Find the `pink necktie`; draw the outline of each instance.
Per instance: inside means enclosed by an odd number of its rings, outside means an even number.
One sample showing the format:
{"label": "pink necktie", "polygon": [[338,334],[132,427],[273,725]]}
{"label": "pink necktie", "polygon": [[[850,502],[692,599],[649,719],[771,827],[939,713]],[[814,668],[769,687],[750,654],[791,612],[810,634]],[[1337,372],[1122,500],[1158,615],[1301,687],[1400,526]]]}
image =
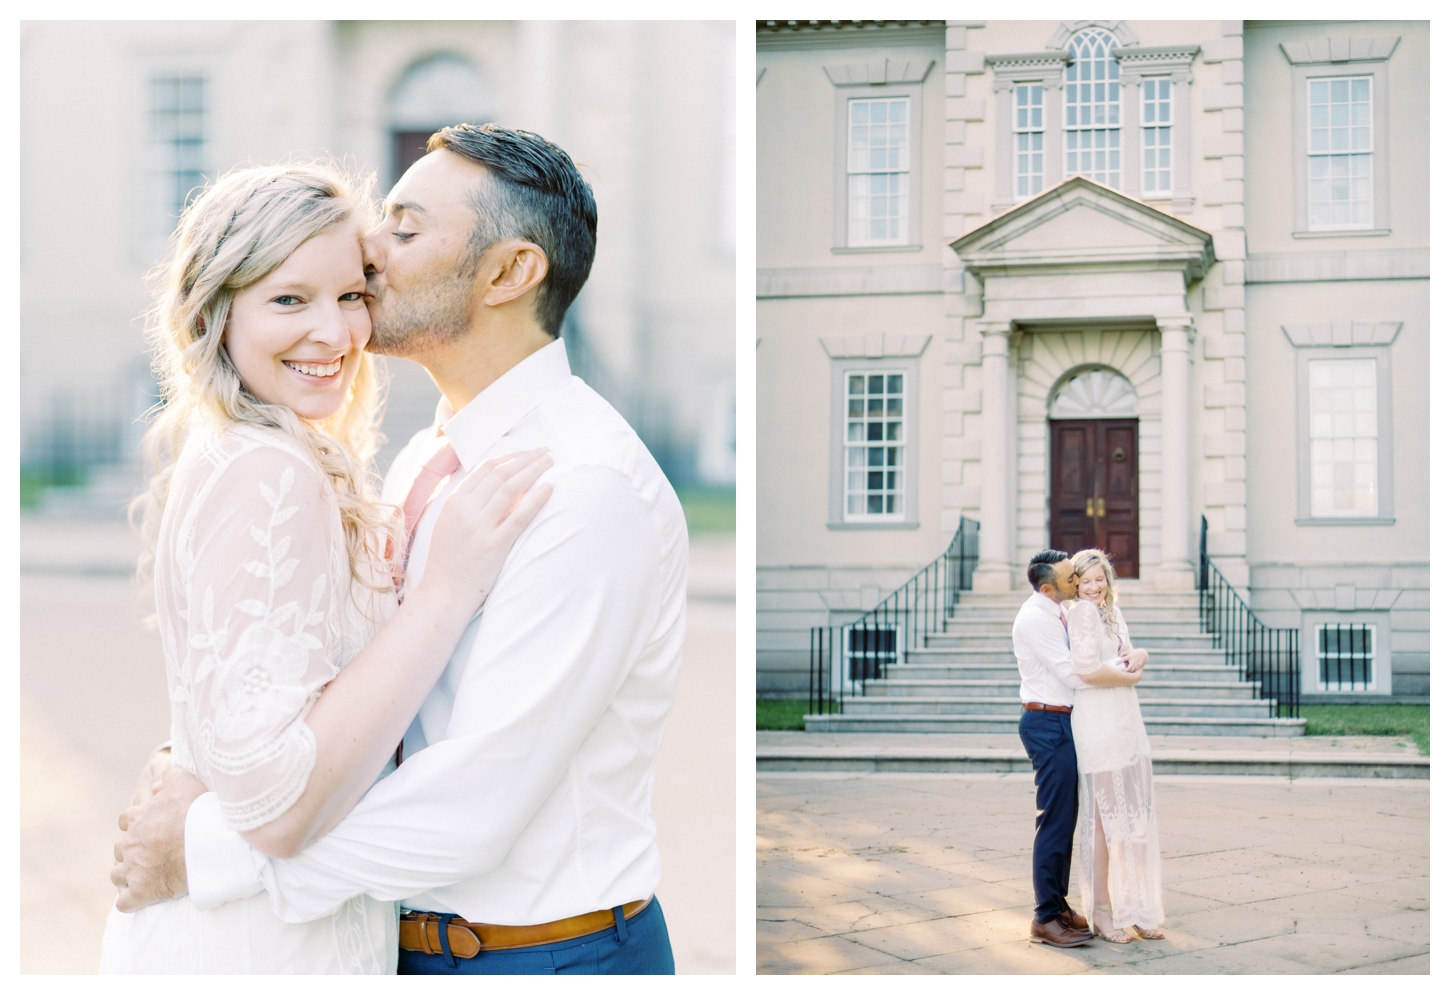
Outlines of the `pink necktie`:
{"label": "pink necktie", "polygon": [[461,464],[454,450],[445,438],[441,447],[422,467],[405,500],[403,507],[407,540],[410,547],[418,523],[440,483],[460,469]]}
{"label": "pink necktie", "polygon": [[1066,631],[1068,627],[1068,624],[1064,610],[1059,603],[1059,617]]}

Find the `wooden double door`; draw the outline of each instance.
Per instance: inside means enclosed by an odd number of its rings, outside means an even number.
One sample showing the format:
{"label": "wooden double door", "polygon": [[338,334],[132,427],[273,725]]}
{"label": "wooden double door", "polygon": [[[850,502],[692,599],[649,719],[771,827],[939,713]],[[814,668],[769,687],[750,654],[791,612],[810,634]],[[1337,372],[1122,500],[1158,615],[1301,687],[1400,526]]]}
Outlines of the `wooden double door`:
{"label": "wooden double door", "polygon": [[1138,419],[1075,419],[1071,420],[1050,420],[1050,546],[1071,554],[1085,548],[1100,548],[1110,555],[1118,578],[1139,577],[1139,522]]}

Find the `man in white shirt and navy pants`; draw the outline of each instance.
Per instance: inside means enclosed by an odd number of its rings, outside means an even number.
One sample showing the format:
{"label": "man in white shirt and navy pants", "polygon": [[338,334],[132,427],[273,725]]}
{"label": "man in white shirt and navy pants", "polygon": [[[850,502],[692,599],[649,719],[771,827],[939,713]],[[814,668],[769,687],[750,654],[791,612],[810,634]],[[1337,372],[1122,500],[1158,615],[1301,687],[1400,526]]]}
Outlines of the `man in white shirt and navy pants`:
{"label": "man in white shirt and navy pants", "polygon": [[1136,684],[1141,675],[1104,668],[1084,679],[1072,671],[1065,603],[1076,598],[1079,578],[1067,553],[1047,549],[1033,556],[1027,573],[1034,592],[1021,607],[1013,626],[1013,646],[1022,679],[1020,694],[1024,705],[1018,732],[1035,770],[1037,815],[1033,852],[1033,879],[1036,905],[1030,940],[1061,947],[1075,947],[1093,940],[1086,919],[1067,904],[1074,831],[1078,813],[1078,769],[1070,718],[1075,688]]}
{"label": "man in white shirt and navy pants", "polygon": [[[398,973],[674,973],[664,916],[653,894],[662,873],[650,805],[656,755],[677,680],[684,636],[687,535],[680,503],[655,461],[622,417],[571,372],[558,329],[593,264],[596,222],[593,194],[565,153],[537,136],[490,126],[440,130],[389,196],[386,221],[365,245],[374,350],[424,364],[442,393],[434,425],[417,435],[392,464],[382,497],[417,512],[407,565],[409,579],[421,576],[442,500],[466,472],[491,457],[548,446],[553,495],[522,536],[403,740],[398,771],[380,780],[335,828],[291,859],[266,859],[223,825],[214,794],[184,799],[184,865],[154,878],[178,881],[201,909],[267,890],[274,913],[285,921],[308,921],[359,894],[403,902]],[[170,897],[163,886],[127,881],[132,892],[153,901]]]}

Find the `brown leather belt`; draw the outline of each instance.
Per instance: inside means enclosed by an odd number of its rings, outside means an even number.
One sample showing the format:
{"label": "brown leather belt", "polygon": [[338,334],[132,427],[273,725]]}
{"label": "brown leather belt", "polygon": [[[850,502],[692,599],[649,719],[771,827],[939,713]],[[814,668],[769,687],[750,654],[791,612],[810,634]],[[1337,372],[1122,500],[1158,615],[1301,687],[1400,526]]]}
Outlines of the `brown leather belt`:
{"label": "brown leather belt", "polygon": [[1023,702],[1022,709],[1029,711],[1042,711],[1069,714],[1072,712],[1072,706],[1065,706],[1053,705],[1037,702]]}
{"label": "brown leather belt", "polygon": [[[610,928],[615,924],[613,910],[601,910],[537,925],[509,926],[474,923],[455,918],[448,923],[448,941],[451,955],[469,960],[484,950],[510,950],[575,939]],[[399,945],[404,951],[442,954],[438,931],[440,917],[437,913],[407,912],[402,916],[399,926]],[[645,899],[623,905],[623,914],[626,921],[643,911],[653,899]]]}

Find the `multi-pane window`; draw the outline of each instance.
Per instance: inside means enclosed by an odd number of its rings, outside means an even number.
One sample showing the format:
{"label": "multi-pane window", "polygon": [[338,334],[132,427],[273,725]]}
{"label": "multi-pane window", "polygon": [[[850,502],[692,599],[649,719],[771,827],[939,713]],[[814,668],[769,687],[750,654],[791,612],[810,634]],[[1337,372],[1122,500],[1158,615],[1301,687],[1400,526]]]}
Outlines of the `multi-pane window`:
{"label": "multi-pane window", "polygon": [[1043,190],[1044,122],[1043,108],[1044,84],[1031,83],[1014,86],[1014,135],[1015,149],[1014,172],[1014,199],[1021,200],[1036,195]]}
{"label": "multi-pane window", "polygon": [[848,245],[906,245],[908,238],[909,148],[909,97],[852,100],[848,103]]}
{"label": "multi-pane window", "polygon": [[1083,175],[1114,188],[1120,187],[1121,157],[1119,64],[1114,54],[1114,40],[1109,33],[1100,29],[1089,29],[1074,36],[1070,44],[1071,64],[1067,67],[1065,91],[1065,114],[1066,176]]}
{"label": "multi-pane window", "polygon": [[1142,125],[1143,167],[1142,188],[1145,196],[1166,196],[1172,192],[1171,149],[1172,111],[1172,80],[1164,78],[1147,78],[1142,81]]}
{"label": "multi-pane window", "polygon": [[1308,139],[1309,169],[1309,224],[1311,229],[1370,228],[1373,224],[1373,138],[1370,76],[1308,79],[1309,130]]}
{"label": "multi-pane window", "polygon": [[207,80],[199,74],[162,74],[150,79],[150,133],[155,189],[168,231],[174,224],[192,193],[204,184],[207,154],[206,118],[208,109]]}
{"label": "multi-pane window", "polygon": [[1324,624],[1315,626],[1315,637],[1318,691],[1375,691],[1375,626],[1364,624]]}
{"label": "multi-pane window", "polygon": [[1371,517],[1378,514],[1378,409],[1376,360],[1367,358],[1309,360],[1309,434],[1311,491],[1310,512],[1313,517]]}
{"label": "multi-pane window", "polygon": [[903,503],[905,451],[905,371],[878,372],[850,372],[846,373],[845,475],[845,519],[858,520],[905,517]]}

